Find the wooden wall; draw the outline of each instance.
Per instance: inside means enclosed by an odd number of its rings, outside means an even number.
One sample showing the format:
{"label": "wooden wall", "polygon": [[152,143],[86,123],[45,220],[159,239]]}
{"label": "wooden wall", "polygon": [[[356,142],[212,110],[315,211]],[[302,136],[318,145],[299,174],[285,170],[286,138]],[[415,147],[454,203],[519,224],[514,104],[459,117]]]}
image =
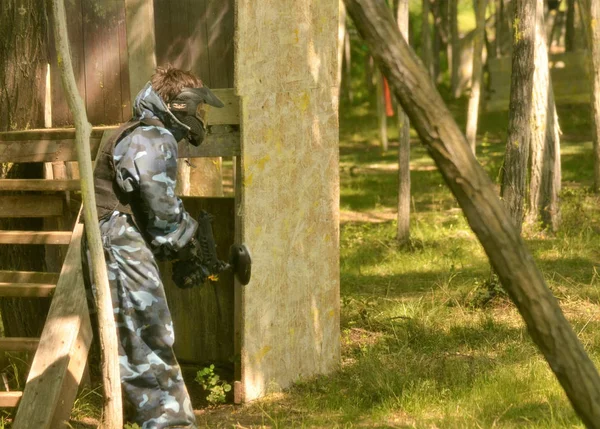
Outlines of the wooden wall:
{"label": "wooden wall", "polygon": [[[131,115],[131,110],[127,58],[127,49],[124,0],[66,0],[67,21],[74,71],[79,90],[85,102],[89,121],[94,125],[109,125],[127,121]],[[68,126],[73,123],[64,95],[57,65],[53,36],[50,35],[51,80],[52,98],[52,127]]]}
{"label": "wooden wall", "polygon": [[154,0],[155,29],[157,65],[160,66],[169,63],[179,68],[190,70],[200,76],[204,83],[211,88],[231,88],[235,85],[233,81],[234,69],[233,53],[234,15],[234,0]]}

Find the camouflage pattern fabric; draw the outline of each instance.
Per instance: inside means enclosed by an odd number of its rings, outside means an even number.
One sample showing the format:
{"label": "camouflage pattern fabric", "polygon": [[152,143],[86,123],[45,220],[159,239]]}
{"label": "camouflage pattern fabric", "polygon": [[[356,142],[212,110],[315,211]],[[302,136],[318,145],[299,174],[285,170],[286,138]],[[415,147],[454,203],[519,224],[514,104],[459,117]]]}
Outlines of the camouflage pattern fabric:
{"label": "camouflage pattern fabric", "polygon": [[131,194],[132,207],[138,220],[144,219],[144,230],[140,231],[130,216],[116,211],[108,218],[100,221],[100,226],[119,339],[120,370],[125,408],[125,421],[138,424],[143,429],[184,428],[196,428],[192,406],[173,350],[174,336],[173,325],[155,257],[170,258],[191,240],[197,230],[197,222],[185,211],[181,201],[175,194],[177,163],[177,142],[187,134],[187,128],[170,113],[162,99],[147,85],[137,96],[134,106],[135,118],[158,118],[166,127],[140,126],[117,143],[113,156],[116,170],[116,183],[125,192]]}

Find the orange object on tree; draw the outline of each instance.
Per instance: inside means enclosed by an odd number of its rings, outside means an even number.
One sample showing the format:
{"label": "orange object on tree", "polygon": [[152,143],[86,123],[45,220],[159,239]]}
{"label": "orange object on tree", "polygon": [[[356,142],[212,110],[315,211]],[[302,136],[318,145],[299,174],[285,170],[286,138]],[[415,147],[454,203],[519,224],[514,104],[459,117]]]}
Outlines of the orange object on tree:
{"label": "orange object on tree", "polygon": [[387,79],[385,77],[384,79],[384,93],[386,112],[386,116],[390,117],[394,116],[394,110],[392,101],[391,96],[391,94]]}

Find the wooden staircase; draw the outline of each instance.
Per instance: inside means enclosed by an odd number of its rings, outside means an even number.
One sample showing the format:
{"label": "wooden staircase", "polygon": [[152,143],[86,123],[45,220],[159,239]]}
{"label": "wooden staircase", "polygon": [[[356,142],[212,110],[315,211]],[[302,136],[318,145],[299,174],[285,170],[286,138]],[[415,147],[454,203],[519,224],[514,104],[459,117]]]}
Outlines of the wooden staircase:
{"label": "wooden staircase", "polygon": [[[56,220],[50,224],[63,227],[45,231],[0,230],[0,251],[7,251],[7,245],[46,245],[46,252],[66,252],[60,272],[0,271],[0,297],[23,298],[51,298],[50,309],[40,338],[8,337],[0,338],[0,352],[29,352],[34,354],[24,391],[0,391],[0,407],[19,407],[12,428],[46,428],[51,429],[65,427],[83,374],[92,337],[92,331],[88,311],[81,264],[81,241],[83,226],[77,219],[72,226],[73,211],[81,204],[73,202],[72,193],[79,190],[79,179],[1,179],[0,184],[0,218],[42,218]],[[75,161],[74,130],[49,130],[0,133],[0,163],[13,162],[59,162]],[[93,144],[97,147],[103,134],[103,130],[94,134]]]}

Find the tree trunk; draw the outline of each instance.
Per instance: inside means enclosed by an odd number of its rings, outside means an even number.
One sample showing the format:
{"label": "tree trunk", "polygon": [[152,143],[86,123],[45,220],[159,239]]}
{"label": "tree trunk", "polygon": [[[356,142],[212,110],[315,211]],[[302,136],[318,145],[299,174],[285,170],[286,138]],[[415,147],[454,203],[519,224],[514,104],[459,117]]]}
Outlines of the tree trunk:
{"label": "tree trunk", "polygon": [[430,76],[433,77],[434,73],[433,68],[433,59],[432,46],[431,31],[429,21],[429,17],[431,8],[430,4],[430,0],[422,0],[422,18],[421,45],[421,57],[424,64],[428,71]]}
{"label": "tree trunk", "polygon": [[536,17],[536,45],[533,102],[534,106],[532,122],[531,157],[531,177],[529,215],[529,222],[535,222],[539,219],[544,227],[554,231],[558,229],[560,221],[560,212],[559,199],[561,171],[560,160],[560,132],[549,70],[545,28],[543,0],[538,0],[538,6]]}
{"label": "tree trunk", "polygon": [[451,57],[451,89],[454,97],[459,98],[461,94],[459,86],[460,80],[459,71],[461,59],[460,45],[460,41],[458,29],[458,0],[449,0],[449,10],[450,32],[450,43],[452,52]]}
{"label": "tree trunk", "polygon": [[351,65],[351,43],[349,34],[346,30],[344,41],[344,74],[345,88],[349,101],[352,102],[353,100],[352,82]]}
{"label": "tree trunk", "polygon": [[[408,118],[400,106],[398,106],[398,123],[399,137],[398,162],[399,166],[398,181],[399,185],[398,190],[397,238],[398,242],[405,243],[409,241],[410,237],[410,201],[411,197],[410,192],[411,183],[410,170],[410,123]],[[408,44],[409,38],[409,0],[398,0],[397,22],[400,32]]]}
{"label": "tree trunk", "polygon": [[590,0],[580,0],[579,4],[582,10],[583,22],[586,29],[585,33],[591,53],[591,69],[592,83],[591,102],[592,124],[594,163],[594,181],[593,186],[594,192],[600,191],[600,5],[598,1]]}
{"label": "tree trunk", "polygon": [[501,195],[504,202],[513,219],[516,228],[520,232],[522,227],[524,208],[524,202],[527,190],[527,178],[531,133],[533,86],[535,43],[535,26],[536,0],[514,0],[514,16],[513,21],[518,30],[520,37],[514,39],[513,44],[511,85],[508,132],[506,150],[504,160]]}
{"label": "tree trunk", "polygon": [[557,301],[549,290],[529,251],[515,228],[508,212],[496,194],[493,184],[483,169],[477,162],[453,117],[414,53],[403,39],[384,0],[345,0],[348,12],[389,81],[397,97],[462,208],[471,227],[479,239],[502,283],[524,319],[530,334],[549,364],[583,422],[590,428],[600,428],[600,376],[560,309]]}
{"label": "tree trunk", "polygon": [[485,13],[487,4],[487,0],[476,0],[477,7],[476,10],[476,19],[477,25],[475,35],[473,42],[474,49],[473,54],[473,62],[470,94],[468,108],[466,132],[467,139],[474,154],[476,153],[476,139],[478,119],[479,107],[481,95],[481,86],[483,67],[482,59],[483,51],[483,46],[485,34]]}
{"label": "tree trunk", "polygon": [[567,0],[566,23],[565,46],[565,50],[570,53],[576,49],[575,44],[575,36],[576,38],[575,29],[575,0]]}
{"label": "tree trunk", "polygon": [[91,259],[92,282],[96,287],[96,301],[98,316],[99,339],[103,355],[102,364],[104,400],[102,429],[119,429],[123,427],[122,401],[117,334],[105,259],[98,222],[98,218],[94,191],[90,144],[91,126],[88,122],[84,103],[79,93],[74,76],[68,38],[64,0],[52,0],[52,7],[54,22],[54,35],[62,84],[70,110],[73,116],[76,130],[75,143],[81,178],[81,189],[86,238]]}
{"label": "tree trunk", "polygon": [[[47,63],[47,15],[46,2],[42,0],[3,0],[0,12],[0,131],[34,128],[44,127],[44,104]],[[39,336],[42,330],[50,302],[46,299],[1,298],[0,309],[5,336]],[[44,271],[44,246],[12,245],[3,247],[0,257],[0,269],[13,270]],[[0,178],[43,178],[43,164],[1,164]],[[0,229],[33,230],[41,230],[43,225],[42,220],[7,219],[0,221]]]}
{"label": "tree trunk", "polygon": [[339,0],[339,9],[340,11],[338,21],[338,33],[337,56],[337,76],[338,98],[341,93],[342,82],[343,62],[345,45],[344,43],[346,36],[346,12],[343,0]]}

